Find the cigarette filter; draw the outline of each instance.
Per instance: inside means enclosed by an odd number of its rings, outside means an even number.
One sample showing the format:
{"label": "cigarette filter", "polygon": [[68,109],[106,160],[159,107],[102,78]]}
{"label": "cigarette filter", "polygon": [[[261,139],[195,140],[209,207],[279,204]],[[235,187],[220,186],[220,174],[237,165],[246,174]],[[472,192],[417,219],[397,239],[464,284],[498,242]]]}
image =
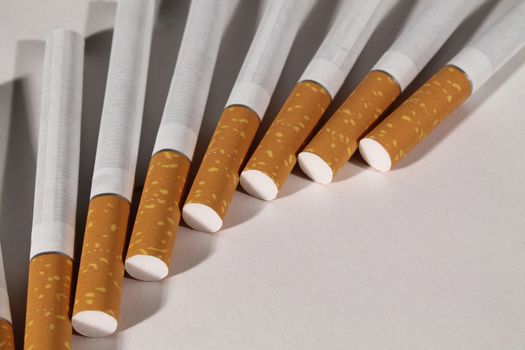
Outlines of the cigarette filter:
{"label": "cigarette filter", "polygon": [[13,350],[15,349],[14,342],[14,338],[9,301],[7,287],[5,274],[3,260],[1,246],[0,249],[0,349]]}
{"label": "cigarette filter", "polygon": [[4,319],[0,319],[0,348],[7,350],[13,350],[15,349],[14,344],[14,339],[13,330],[11,322]]}
{"label": "cigarette filter", "polygon": [[201,124],[206,102],[219,49],[220,40],[228,17],[233,9],[232,2],[209,0],[194,0],[191,5],[184,34],[182,41],[176,66],[151,161],[149,167],[125,262],[125,267],[128,273],[138,279],[149,281],[159,280],[167,276],[175,243],[175,238],[180,219],[180,203]]}
{"label": "cigarette filter", "polygon": [[214,133],[183,208],[183,217],[186,223],[196,230],[214,232],[221,228],[239,179],[239,171],[268,105],[299,27],[314,4],[315,0],[271,0],[260,23],[238,77]]}
{"label": "cigarette filter", "polygon": [[72,264],[74,249],[75,224],[79,168],[84,47],[84,39],[73,31],[57,30],[47,36],[43,78],[34,206],[31,240],[24,348],[29,349],[71,349],[72,328],[70,318],[70,308]]}
{"label": "cigarette filter", "polygon": [[421,10],[412,17],[396,40],[346,100],[303,150],[298,157],[300,167],[311,179],[319,183],[330,183],[334,176],[356,151],[359,139],[375,124],[383,113],[409,84],[461,23],[483,0],[470,1],[466,0],[432,0],[422,4]]}
{"label": "cigarette filter", "polygon": [[241,174],[240,183],[249,194],[264,200],[271,200],[275,198],[279,190],[292,170],[296,162],[296,155],[329,105],[336,94],[371,34],[388,8],[392,1],[384,1],[354,0],[347,2],[335,24],[328,34],[324,41],[263,138]]}
{"label": "cigarette filter", "polygon": [[35,256],[31,261],[29,268],[28,293],[28,304],[26,314],[26,322],[24,344],[25,349],[71,349],[72,328],[70,318],[70,303],[72,268],[72,259],[66,255],[54,253]]}
{"label": "cigarette filter", "polygon": [[525,45],[525,2],[522,1],[465,48],[420,88],[397,109],[361,140],[359,146],[360,152],[369,165],[380,171],[387,171],[402,159],[438,125],[457,108],[493,74],[498,68],[506,62],[521,48]]}
{"label": "cigarette filter", "polygon": [[120,313],[121,287],[124,273],[123,252],[133,186],[142,120],[151,40],[156,9],[156,1],[130,0],[120,0],[118,4],[105,96],[101,120],[86,228],[85,231],[72,319],[74,329],[82,335],[96,337],[110,335],[116,330]]}

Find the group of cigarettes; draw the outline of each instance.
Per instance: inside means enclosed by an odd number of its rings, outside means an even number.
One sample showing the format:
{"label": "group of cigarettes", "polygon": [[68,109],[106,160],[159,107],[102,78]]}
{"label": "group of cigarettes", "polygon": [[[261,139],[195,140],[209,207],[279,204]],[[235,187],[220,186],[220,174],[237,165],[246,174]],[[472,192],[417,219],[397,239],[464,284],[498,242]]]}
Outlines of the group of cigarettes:
{"label": "group of cigarettes", "polygon": [[[134,278],[145,281],[159,281],[168,275],[180,219],[195,230],[213,232],[221,229],[238,184],[250,195],[265,200],[274,200],[296,164],[315,182],[329,184],[358,149],[366,162],[378,171],[387,172],[409,154],[426,136],[467,99],[525,44],[525,1],[520,1],[475,38],[431,78],[389,114],[384,114],[464,20],[486,0],[428,0],[407,22],[391,46],[315,135],[312,135],[374,31],[399,0],[343,0],[329,32],[252,154],[248,155],[299,29],[319,0],[270,0],[266,2],[253,40],[193,182],[189,185],[188,178],[221,41],[239,1],[192,0],[170,88],[135,219],[132,224],[129,245],[125,247],[141,129],[151,42],[158,5],[157,1],[119,0],[89,204],[76,285],[72,287],[76,209],[80,146],[84,39],[77,33],[65,30],[54,31],[47,38],[44,71],[24,344],[25,349],[71,349],[72,329],[87,337],[108,336],[117,330],[120,313],[121,290],[125,271]],[[13,350],[14,344],[4,272],[0,265],[0,345]]]}

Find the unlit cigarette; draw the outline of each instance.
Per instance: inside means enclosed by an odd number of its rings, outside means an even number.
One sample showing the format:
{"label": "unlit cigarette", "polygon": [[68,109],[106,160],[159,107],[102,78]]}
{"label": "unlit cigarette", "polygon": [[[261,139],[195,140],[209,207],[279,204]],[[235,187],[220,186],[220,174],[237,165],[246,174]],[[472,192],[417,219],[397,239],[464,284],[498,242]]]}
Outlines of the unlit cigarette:
{"label": "unlit cigarette", "polygon": [[525,45],[525,2],[522,1],[475,40],[465,48],[420,88],[397,109],[360,141],[359,148],[362,155],[369,165],[380,171],[388,171],[403,158],[438,125],[455,110],[494,73],[502,65],[506,62],[521,48]]}
{"label": "unlit cigarette", "polygon": [[239,171],[268,105],[296,35],[301,24],[313,6],[315,0],[271,0],[258,28],[240,72],[211,140],[183,209],[183,217],[186,223],[196,230],[214,232],[221,228],[239,179]]}
{"label": "unlit cigarette", "polygon": [[240,182],[243,188],[250,194],[261,199],[268,200],[274,199],[296,163],[296,155],[337,93],[368,39],[384,14],[392,1],[385,1],[353,0],[347,1],[335,24],[328,34],[317,52],[263,138],[241,174]]}
{"label": "unlit cigarette", "polygon": [[1,245],[0,248],[0,349],[13,350],[15,349],[13,331],[10,308],[7,286],[2,254]]}
{"label": "unlit cigarette", "polygon": [[180,218],[180,201],[184,188],[202,120],[222,35],[225,25],[233,10],[232,1],[194,0],[191,5],[171,85],[146,179],[125,262],[126,271],[135,278],[148,281],[155,281],[164,278],[168,273]]}
{"label": "unlit cigarette", "polygon": [[71,31],[59,30],[51,33],[47,38],[44,68],[36,178],[28,285],[24,348],[29,349],[71,349],[72,328],[70,318],[70,303],[77,195],[79,168],[84,41],[80,35]]}
{"label": "unlit cigarette", "polygon": [[120,304],[121,290],[124,274],[123,253],[135,172],[144,103],[150,49],[156,6],[156,1],[132,0],[120,0],[118,4],[105,97],[100,127],[91,194],[78,277],[72,321],[75,330],[84,336],[99,337],[109,335],[116,330],[120,313]]}
{"label": "unlit cigarette", "polygon": [[389,49],[383,55],[371,71],[361,82],[340,107],[303,150],[298,157],[300,167],[311,179],[319,183],[330,183],[335,175],[357,150],[359,141],[422,69],[465,18],[484,1],[482,0],[434,0],[420,4],[424,7],[411,18],[400,35]]}

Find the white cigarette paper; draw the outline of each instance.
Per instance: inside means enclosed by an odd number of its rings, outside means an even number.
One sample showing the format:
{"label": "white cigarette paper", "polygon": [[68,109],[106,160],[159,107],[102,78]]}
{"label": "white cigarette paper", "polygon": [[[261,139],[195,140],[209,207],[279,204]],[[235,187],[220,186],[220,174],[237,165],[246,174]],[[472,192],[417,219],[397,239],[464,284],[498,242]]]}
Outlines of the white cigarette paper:
{"label": "white cigarette paper", "polygon": [[84,40],[78,33],[60,30],[51,33],[47,38],[44,68],[36,178],[30,258],[45,252],[63,253],[73,258],[80,146],[81,112],[84,51]]}
{"label": "white cigarette paper", "polygon": [[314,81],[325,87],[333,99],[334,98],[371,35],[379,22],[393,5],[394,1],[390,0],[346,0],[334,24],[306,69],[299,81]]}
{"label": "white cigarette paper", "polygon": [[233,105],[241,105],[251,108],[261,119],[264,115],[285,63],[298,30],[307,15],[313,7],[315,0],[271,0],[266,9],[265,13],[256,33],[226,105],[226,107]]}
{"label": "white cigarette paper", "polygon": [[8,293],[5,273],[4,268],[2,252],[1,245],[0,247],[0,319],[4,319],[10,323],[12,322],[11,317],[10,307]]}
{"label": "white cigarette paper", "polygon": [[234,8],[234,2],[229,1],[203,0],[193,0],[189,13],[171,84],[153,152],[154,154],[162,150],[174,150],[182,153],[191,160],[192,158],[202,120],[222,36],[224,30]]}
{"label": "white cigarette paper", "polygon": [[103,108],[100,127],[91,193],[91,198],[101,194],[117,194],[131,202],[137,158],[145,97],[151,40],[153,30],[156,5],[156,1],[150,0],[120,0],[116,18]]}
{"label": "white cigarette paper", "polygon": [[525,45],[525,1],[521,1],[504,16],[467,46],[448,63],[452,65],[466,73],[470,80],[472,85],[472,93],[476,91],[486,81],[506,62],[520,49]]}
{"label": "white cigarette paper", "polygon": [[466,17],[474,11],[485,0],[432,0],[425,3],[424,8],[410,19],[400,35],[393,44],[383,55],[373,69],[386,72],[396,80],[400,86],[401,90],[405,89],[434,55]]}

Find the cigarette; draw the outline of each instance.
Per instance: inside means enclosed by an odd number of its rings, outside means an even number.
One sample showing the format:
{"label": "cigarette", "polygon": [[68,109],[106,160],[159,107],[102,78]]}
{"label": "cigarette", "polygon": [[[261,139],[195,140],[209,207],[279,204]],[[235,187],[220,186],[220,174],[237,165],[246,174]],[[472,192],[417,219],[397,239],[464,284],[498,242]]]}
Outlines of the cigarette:
{"label": "cigarette", "polygon": [[218,123],[183,208],[183,218],[190,227],[199,231],[214,232],[221,228],[239,180],[239,171],[265,112],[301,23],[314,5],[315,0],[270,0],[251,45],[238,77]]}
{"label": "cigarette", "polygon": [[118,4],[105,96],[101,120],[91,192],[81,257],[72,320],[73,328],[80,334],[91,337],[98,337],[110,335],[116,330],[119,318],[121,290],[124,274],[123,253],[135,172],[141,127],[152,33],[156,8],[156,1],[130,0],[120,0]]}
{"label": "cigarette", "polygon": [[394,1],[380,1],[358,0],[356,1],[347,1],[337,20],[279,112],[242,172],[240,179],[241,186],[251,195],[264,200],[273,200],[296,164],[297,154],[337,93],[360,53],[389,6]]}
{"label": "cigarette", "polygon": [[14,341],[14,337],[11,316],[9,300],[6,280],[3,261],[1,246],[0,247],[0,346],[2,349],[11,350],[15,350]]}
{"label": "cigarette", "polygon": [[25,332],[25,348],[38,349],[66,349],[71,347],[72,328],[70,318],[70,304],[78,180],[79,169],[82,92],[84,49],[84,40],[78,33],[58,29],[47,36],[43,80],[34,206],[31,240]]}
{"label": "cigarette", "polygon": [[525,45],[525,2],[522,1],[497,21],[457,55],[444,67],[422,86],[397,109],[360,141],[359,148],[361,154],[367,163],[375,169],[384,172],[388,171],[402,159],[426,137],[433,129],[462,104],[507,61],[520,49]]}
{"label": "cigarette", "polygon": [[480,0],[472,1],[464,0],[432,0],[428,2],[422,2],[420,10],[411,17],[397,39],[355,89],[308,144],[304,148],[298,157],[299,164],[304,173],[314,181],[324,184],[330,183],[336,174],[357,150],[359,141],[375,123],[379,121],[385,111],[417,75],[467,16],[484,1]]}
{"label": "cigarette", "polygon": [[170,265],[180,218],[180,201],[184,189],[203,116],[223,31],[229,17],[233,9],[232,2],[209,0],[194,0],[191,5],[171,85],[145,182],[125,261],[125,270],[135,278],[147,281],[157,281],[167,276]]}

